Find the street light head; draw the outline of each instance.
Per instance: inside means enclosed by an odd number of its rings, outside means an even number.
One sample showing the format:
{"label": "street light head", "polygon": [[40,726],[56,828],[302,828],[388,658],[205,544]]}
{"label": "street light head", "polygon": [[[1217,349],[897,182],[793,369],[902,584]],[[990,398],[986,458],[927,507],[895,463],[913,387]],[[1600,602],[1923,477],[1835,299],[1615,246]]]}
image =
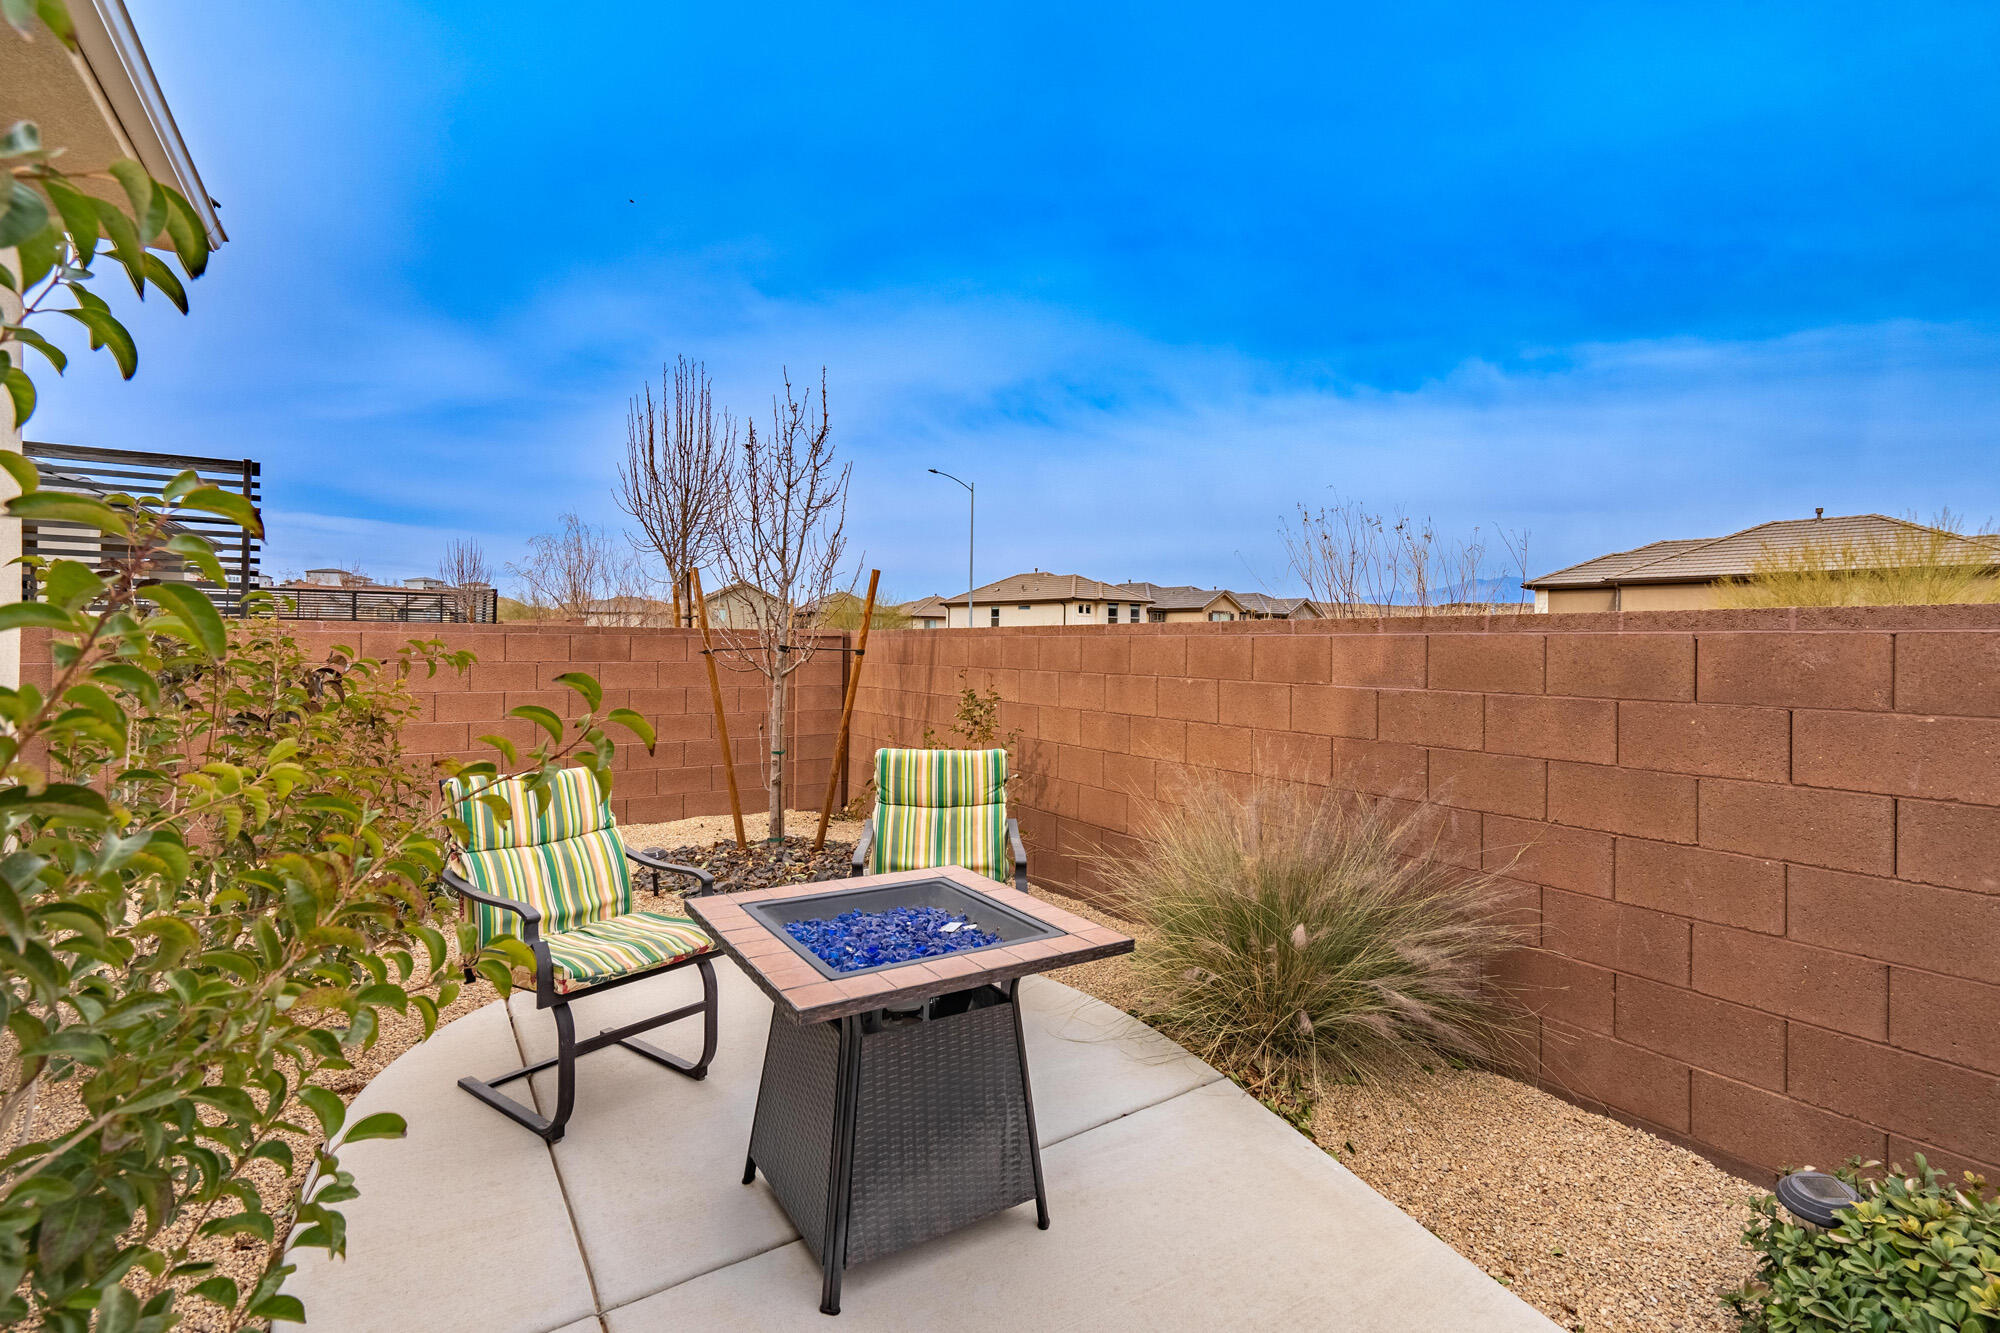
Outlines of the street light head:
{"label": "street light head", "polygon": [[927,469],[928,472],[935,475],[940,475],[939,470],[934,468],[929,468],[931,469]]}

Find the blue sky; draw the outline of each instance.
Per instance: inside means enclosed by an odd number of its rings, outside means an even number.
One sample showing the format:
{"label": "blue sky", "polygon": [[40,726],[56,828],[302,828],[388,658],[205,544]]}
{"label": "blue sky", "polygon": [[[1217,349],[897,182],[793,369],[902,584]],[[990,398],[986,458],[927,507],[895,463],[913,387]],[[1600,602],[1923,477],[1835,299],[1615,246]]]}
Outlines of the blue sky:
{"label": "blue sky", "polygon": [[2000,15],[1993,5],[856,6],[594,5],[456,4],[129,3],[232,241],[193,290],[194,315],[142,312],[140,378],[122,387],[97,366],[50,388],[32,434],[45,438],[261,458],[267,477],[271,567],[354,562],[385,578],[432,571],[446,537],[475,534],[503,562],[567,507],[608,524],[626,400],[674,354],[706,358],[728,404],[766,412],[781,369],[829,376],[837,438],[853,464],[852,544],[902,597],[963,586],[964,493],[924,472],[933,465],[980,481],[982,580],[1029,567],[1279,591],[1292,585],[1277,527],[1296,504],[1348,496],[1433,517],[1446,530],[1528,529],[1536,572],[1612,549],[1829,509],[2000,514],[1992,438],[2000,416],[2000,110],[1989,71]]}

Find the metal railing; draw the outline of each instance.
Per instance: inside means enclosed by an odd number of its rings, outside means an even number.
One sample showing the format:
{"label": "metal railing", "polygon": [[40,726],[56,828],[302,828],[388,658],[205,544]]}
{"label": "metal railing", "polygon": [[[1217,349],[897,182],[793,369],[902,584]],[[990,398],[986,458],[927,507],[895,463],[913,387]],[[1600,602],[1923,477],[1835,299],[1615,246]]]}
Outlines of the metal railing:
{"label": "metal railing", "polygon": [[495,589],[402,590],[389,588],[288,585],[270,590],[280,618],[441,623],[496,623],[498,595]]}

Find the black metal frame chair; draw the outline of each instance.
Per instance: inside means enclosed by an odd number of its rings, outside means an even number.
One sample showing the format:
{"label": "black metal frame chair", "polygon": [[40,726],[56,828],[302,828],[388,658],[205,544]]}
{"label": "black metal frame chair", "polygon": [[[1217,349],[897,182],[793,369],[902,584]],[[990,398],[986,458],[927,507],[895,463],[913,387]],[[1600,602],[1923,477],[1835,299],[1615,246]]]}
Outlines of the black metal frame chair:
{"label": "black metal frame chair", "polygon": [[[460,1078],[458,1086],[552,1144],[562,1139],[574,1106],[576,1058],[617,1044],[691,1079],[704,1079],[718,1043],[717,984],[712,963],[714,949],[575,990],[557,991],[550,952],[540,930],[542,914],[533,904],[482,891],[447,867],[442,876],[444,884],[463,899],[508,911],[522,919],[521,938],[535,956],[537,1009],[553,1009],[558,1041],[558,1054],[484,1081],[470,1077]],[[702,976],[704,999],[657,1016],[607,1030],[578,1042],[570,1009],[572,1001],[690,966],[696,967]],[[636,1039],[640,1033],[699,1014],[704,1018],[701,1057],[691,1062]],[[498,1087],[552,1067],[559,1071],[555,1115],[546,1118],[527,1105],[497,1091]],[[698,868],[669,862],[656,853],[623,849],[628,860],[656,872],[670,872],[692,876],[698,881],[697,895],[713,891],[713,876]]]}
{"label": "black metal frame chair", "polygon": [[[1028,892],[1027,855],[1019,832],[1017,819],[1010,817],[1005,821],[1005,834],[1008,839],[1014,868],[1014,884],[1019,891]],[[855,843],[851,861],[850,878],[868,874],[867,863],[875,835],[874,821],[871,815],[864,823]]]}

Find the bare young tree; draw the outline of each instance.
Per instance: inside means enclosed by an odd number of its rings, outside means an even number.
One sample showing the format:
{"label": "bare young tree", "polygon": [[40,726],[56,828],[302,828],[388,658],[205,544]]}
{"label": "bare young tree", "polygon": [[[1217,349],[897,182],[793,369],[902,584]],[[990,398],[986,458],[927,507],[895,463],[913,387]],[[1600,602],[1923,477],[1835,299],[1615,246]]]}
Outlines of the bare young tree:
{"label": "bare young tree", "polygon": [[470,622],[475,620],[486,591],[492,584],[494,571],[479,542],[472,538],[454,539],[448,541],[438,568],[438,577],[449,586],[448,597],[462,620]]}
{"label": "bare young tree", "polygon": [[580,623],[587,621],[595,605],[629,586],[629,559],[605,529],[587,523],[572,511],[560,515],[558,532],[531,537],[524,560],[507,568],[520,582],[524,600],[539,613],[556,619]]}
{"label": "bare young tree", "polygon": [[1487,609],[1478,589],[1487,551],[1478,528],[1464,541],[1441,536],[1428,518],[1417,520],[1399,509],[1386,515],[1372,512],[1352,498],[1314,511],[1300,504],[1295,521],[1282,530],[1293,569],[1306,585],[1308,596],[1323,603],[1330,617],[1368,617]]}
{"label": "bare young tree", "polygon": [[650,387],[628,405],[628,449],[619,469],[616,500],[638,524],[641,533],[631,540],[641,549],[658,555],[671,588],[675,624],[692,624],[692,607],[684,603],[689,572],[709,565],[717,555],[727,496],[736,426],[725,410],[718,419],[705,366],[680,357],[672,367],[663,367],[660,400],[656,406]]}
{"label": "bare young tree", "polygon": [[834,593],[852,591],[853,577],[842,583],[840,571],[845,548],[844,520],[851,466],[834,461],[824,371],[816,402],[810,387],[799,397],[786,374],[782,399],[774,399],[770,431],[761,435],[754,422],[748,422],[734,466],[728,470],[727,519],[720,545],[721,564],[732,581],[746,586],[749,624],[717,628],[725,660],[736,669],[757,671],[766,678],[770,839],[784,838],[786,721],[789,677],[814,656],[825,618],[837,603]]}

